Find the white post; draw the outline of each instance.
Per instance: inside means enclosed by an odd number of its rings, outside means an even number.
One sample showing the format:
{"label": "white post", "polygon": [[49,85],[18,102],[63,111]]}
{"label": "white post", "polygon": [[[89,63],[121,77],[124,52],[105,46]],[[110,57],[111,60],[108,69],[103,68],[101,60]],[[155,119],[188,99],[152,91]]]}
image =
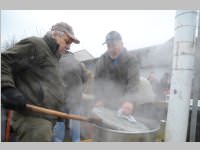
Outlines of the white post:
{"label": "white post", "polygon": [[181,142],[186,142],[187,132],[189,112],[190,99],[192,79],[193,75],[194,56],[195,46],[195,39],[196,23],[197,11],[192,11],[186,10],[188,11],[177,11],[175,19],[175,33],[174,44],[172,73],[170,93],[170,97],[168,105],[167,124],[166,122],[165,141],[170,142],[174,141]]}

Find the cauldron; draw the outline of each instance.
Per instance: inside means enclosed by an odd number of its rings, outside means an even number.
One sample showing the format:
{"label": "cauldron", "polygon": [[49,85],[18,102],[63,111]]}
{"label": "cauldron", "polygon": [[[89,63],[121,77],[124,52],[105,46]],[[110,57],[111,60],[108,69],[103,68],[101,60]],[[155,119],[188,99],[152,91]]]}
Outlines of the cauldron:
{"label": "cauldron", "polygon": [[152,142],[156,141],[156,138],[159,132],[158,132],[160,128],[160,121],[147,118],[148,117],[140,116],[134,116],[137,121],[143,124],[148,128],[144,130],[128,131],[115,129],[111,128],[106,125],[102,124],[103,125],[94,125],[94,141],[97,142]]}
{"label": "cauldron", "polygon": [[138,118],[136,119],[141,121],[139,122],[143,122],[149,129],[150,130],[142,131],[130,132],[128,131],[116,130],[105,127],[104,126],[94,125],[95,129],[95,133],[94,140],[96,142],[152,142],[156,141],[156,137],[160,128],[160,124],[156,121],[151,120],[142,118]]}

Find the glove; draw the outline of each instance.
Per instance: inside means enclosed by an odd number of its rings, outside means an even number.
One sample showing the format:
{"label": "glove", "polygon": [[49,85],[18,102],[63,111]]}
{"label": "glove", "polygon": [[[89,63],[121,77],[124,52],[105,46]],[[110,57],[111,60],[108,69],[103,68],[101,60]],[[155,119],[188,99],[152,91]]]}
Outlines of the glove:
{"label": "glove", "polygon": [[26,109],[26,100],[24,96],[18,89],[11,87],[5,87],[7,88],[3,88],[2,91],[1,98],[1,102],[4,108],[9,109],[11,109],[17,111],[22,111]]}

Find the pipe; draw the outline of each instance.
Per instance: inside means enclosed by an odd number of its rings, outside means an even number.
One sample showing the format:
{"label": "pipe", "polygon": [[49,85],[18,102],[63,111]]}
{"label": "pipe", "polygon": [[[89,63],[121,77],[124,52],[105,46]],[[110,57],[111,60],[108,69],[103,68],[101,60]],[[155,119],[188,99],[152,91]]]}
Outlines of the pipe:
{"label": "pipe", "polygon": [[193,73],[194,58],[195,44],[195,40],[196,20],[197,12],[188,10],[184,11],[179,10],[176,12],[175,23],[175,33],[174,44],[173,57],[172,76],[171,81],[170,96],[168,106],[168,110],[166,127],[165,134],[165,141],[170,142],[176,141],[179,142],[186,142],[188,124],[189,110],[190,100],[191,88]]}

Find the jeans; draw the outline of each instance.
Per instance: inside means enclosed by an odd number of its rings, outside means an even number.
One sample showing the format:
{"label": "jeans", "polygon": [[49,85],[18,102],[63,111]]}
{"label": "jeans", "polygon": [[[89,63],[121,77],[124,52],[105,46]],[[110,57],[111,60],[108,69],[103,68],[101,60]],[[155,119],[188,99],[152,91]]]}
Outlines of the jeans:
{"label": "jeans", "polygon": [[63,121],[61,122],[56,122],[55,126],[54,124],[53,133],[53,142],[63,142],[64,141],[65,133],[65,122]]}
{"label": "jeans", "polygon": [[[56,142],[63,142],[65,137],[65,123],[64,121],[62,122],[56,122],[55,126],[54,124],[53,133],[53,141]],[[70,133],[72,141],[73,142],[80,142],[80,121],[75,120],[71,119],[70,122]],[[71,114],[75,114],[80,115],[80,107],[74,107],[76,108],[72,108],[70,111]]]}
{"label": "jeans", "polygon": [[[74,120],[70,120],[70,127],[72,139],[72,142],[80,142],[80,121]],[[78,106],[74,108],[69,112],[72,114],[80,115],[80,107]]]}

